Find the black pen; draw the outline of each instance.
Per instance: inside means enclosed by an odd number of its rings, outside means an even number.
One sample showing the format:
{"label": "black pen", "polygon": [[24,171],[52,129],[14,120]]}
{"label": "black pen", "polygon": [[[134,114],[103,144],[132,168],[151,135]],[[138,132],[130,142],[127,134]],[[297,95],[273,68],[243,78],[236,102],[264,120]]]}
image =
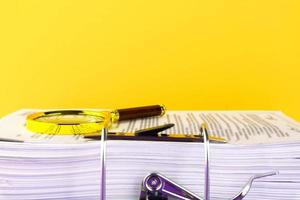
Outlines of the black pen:
{"label": "black pen", "polygon": [[21,140],[12,139],[4,138],[0,138],[0,142],[25,142]]}
{"label": "black pen", "polygon": [[[161,132],[174,126],[174,124],[167,124],[163,125],[139,130],[135,132],[131,133],[115,132],[109,132],[107,136],[109,140],[128,140],[149,141],[161,141],[180,142],[203,142],[203,136],[200,134],[190,134],[190,135],[174,133],[172,134],[161,133]],[[223,138],[211,136],[209,138],[212,143],[227,143],[227,141]],[[101,139],[101,135],[91,135],[89,136],[87,135],[83,138],[95,140],[99,140]]]}

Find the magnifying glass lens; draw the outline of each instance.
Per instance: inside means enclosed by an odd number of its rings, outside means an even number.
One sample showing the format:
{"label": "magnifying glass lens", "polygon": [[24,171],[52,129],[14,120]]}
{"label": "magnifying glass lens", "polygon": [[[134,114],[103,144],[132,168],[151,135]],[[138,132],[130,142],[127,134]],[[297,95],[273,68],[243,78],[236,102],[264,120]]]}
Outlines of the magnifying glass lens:
{"label": "magnifying glass lens", "polygon": [[74,125],[78,124],[87,123],[101,123],[106,119],[102,116],[96,116],[90,115],[92,116],[86,115],[59,115],[55,116],[55,115],[53,116],[42,116],[36,119],[36,121],[42,122],[53,123],[63,125],[70,125],[74,124]]}

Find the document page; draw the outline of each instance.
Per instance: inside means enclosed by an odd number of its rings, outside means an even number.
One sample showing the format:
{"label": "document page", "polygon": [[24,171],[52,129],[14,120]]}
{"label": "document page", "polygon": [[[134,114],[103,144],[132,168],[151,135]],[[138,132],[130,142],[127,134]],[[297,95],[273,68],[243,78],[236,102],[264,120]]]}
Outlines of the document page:
{"label": "document page", "polygon": [[[251,144],[270,143],[295,142],[300,141],[300,124],[282,113],[278,111],[167,111],[165,115],[161,117],[154,117],[127,121],[119,122],[112,125],[108,130],[112,132],[133,132],[142,129],[165,124],[168,123],[173,123],[176,125],[162,133],[183,134],[189,135],[194,134],[199,134],[199,130],[202,123],[207,123],[208,132],[212,136],[224,137],[230,144]],[[26,116],[39,110],[21,110],[7,116],[0,120],[0,124],[1,138],[6,138],[34,142],[74,143],[89,142],[80,135],[63,136],[61,135],[52,135],[33,133],[26,129]]]}
{"label": "document page", "polygon": [[141,119],[124,122],[120,122],[113,127],[110,131],[130,132],[149,127],[170,123],[175,123],[174,127],[164,132],[167,133],[182,133],[187,135],[192,134],[199,134],[199,130],[202,123],[206,123],[208,128],[209,134],[212,136],[224,137],[229,143],[242,144],[275,143],[280,142],[300,140],[300,124],[279,111],[168,111],[165,116]]}

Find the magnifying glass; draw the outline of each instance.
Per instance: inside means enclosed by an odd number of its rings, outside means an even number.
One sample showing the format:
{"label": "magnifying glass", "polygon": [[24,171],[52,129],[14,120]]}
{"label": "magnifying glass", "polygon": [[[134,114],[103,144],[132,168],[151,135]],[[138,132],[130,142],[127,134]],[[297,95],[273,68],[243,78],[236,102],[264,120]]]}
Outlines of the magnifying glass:
{"label": "magnifying glass", "polygon": [[119,121],[141,118],[155,116],[161,116],[165,114],[165,106],[161,105],[152,105],[150,106],[136,107],[132,108],[118,109],[111,111],[100,111],[78,110],[61,110],[42,112],[38,112],[28,115],[26,119],[26,128],[31,131],[37,133],[56,135],[90,135],[94,133],[99,135],[99,131],[106,127],[106,128],[110,127],[112,123]]}

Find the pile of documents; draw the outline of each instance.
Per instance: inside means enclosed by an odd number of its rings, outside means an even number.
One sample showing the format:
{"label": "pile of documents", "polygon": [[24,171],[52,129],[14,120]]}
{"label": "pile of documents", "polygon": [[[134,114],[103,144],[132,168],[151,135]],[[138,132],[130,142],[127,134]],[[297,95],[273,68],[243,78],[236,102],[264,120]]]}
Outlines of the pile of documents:
{"label": "pile of documents", "polygon": [[[255,181],[249,193],[245,199],[250,200],[262,199],[267,200],[300,200],[300,124],[280,112],[266,111],[204,111],[170,111],[164,116],[124,122],[114,125],[110,131],[120,131],[129,132],[148,127],[169,123],[176,123],[174,127],[165,132],[191,134],[199,132],[199,125],[203,122],[207,123],[210,135],[227,138],[228,144],[210,144],[211,156],[211,200],[218,200],[230,199],[238,193],[252,175],[272,171],[279,171],[278,175],[263,178]],[[5,117],[0,120],[0,138],[7,141],[0,142],[0,200],[11,200],[99,200],[101,191],[100,183],[101,177],[100,154],[101,142],[85,139],[79,136],[64,136],[37,134],[28,131],[25,127],[25,116],[37,110],[20,110]],[[139,198],[143,178],[151,172],[158,172],[200,196],[203,196],[204,184],[204,147],[203,143],[187,142],[120,141],[107,141],[106,188],[106,195],[108,200],[131,200]]]}

